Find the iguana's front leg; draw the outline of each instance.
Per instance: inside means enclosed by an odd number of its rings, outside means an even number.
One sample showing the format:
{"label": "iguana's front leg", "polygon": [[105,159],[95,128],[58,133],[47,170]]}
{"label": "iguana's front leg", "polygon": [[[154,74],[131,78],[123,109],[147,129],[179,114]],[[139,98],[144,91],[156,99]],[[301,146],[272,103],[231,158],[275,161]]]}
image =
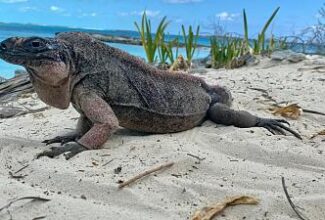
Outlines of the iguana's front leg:
{"label": "iguana's front leg", "polygon": [[278,119],[273,119],[261,118],[253,115],[248,112],[244,111],[236,111],[232,109],[228,106],[220,103],[215,103],[217,104],[212,105],[208,111],[208,118],[216,123],[226,125],[233,125],[237,127],[245,128],[252,127],[263,127],[270,131],[273,134],[277,134],[286,135],[285,131],[289,132],[299,139],[302,139],[300,135],[296,132],[284,125],[284,123],[290,125],[286,120]]}
{"label": "iguana's front leg", "polygon": [[70,152],[65,155],[67,159],[68,159],[80,152],[84,150],[97,149],[101,147],[105,143],[109,137],[118,127],[118,120],[110,106],[101,98],[97,95],[89,92],[85,93],[80,93],[76,95],[76,104],[85,116],[85,117],[91,121],[92,126],[80,139],[73,143],[68,143],[61,147],[53,147],[48,151],[46,151],[38,155],[38,157],[43,156],[55,157],[63,153]]}
{"label": "iguana's front leg", "polygon": [[41,143],[45,143],[47,145],[55,143],[59,143],[62,145],[63,145],[69,142],[73,142],[76,141],[82,137],[85,133],[89,131],[93,124],[92,123],[84,114],[81,114],[78,120],[76,130],[72,132],[62,136],[58,136],[54,138],[46,140],[45,140]]}

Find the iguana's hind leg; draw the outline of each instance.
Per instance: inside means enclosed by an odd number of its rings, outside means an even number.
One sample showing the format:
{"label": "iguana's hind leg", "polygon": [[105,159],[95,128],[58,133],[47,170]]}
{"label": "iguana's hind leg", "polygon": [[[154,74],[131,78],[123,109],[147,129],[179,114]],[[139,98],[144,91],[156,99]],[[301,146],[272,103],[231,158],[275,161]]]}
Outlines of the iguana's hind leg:
{"label": "iguana's hind leg", "polygon": [[76,131],[74,131],[68,134],[62,136],[58,136],[54,138],[46,140],[45,140],[41,143],[45,143],[47,145],[49,145],[55,143],[59,143],[62,145],[69,142],[73,142],[77,140],[87,132],[89,131],[93,124],[85,115],[81,114],[78,120],[77,127]]}
{"label": "iguana's hind leg", "polygon": [[244,111],[236,111],[230,108],[229,106],[222,103],[216,103],[211,105],[208,111],[208,118],[216,123],[226,125],[233,125],[237,127],[245,128],[252,127],[263,127],[269,130],[273,134],[279,134],[286,135],[285,131],[289,132],[299,139],[302,137],[296,132],[284,125],[284,123],[289,124],[287,121],[279,119],[271,119],[261,118],[253,115],[248,112]]}
{"label": "iguana's hind leg", "polygon": [[227,88],[219,86],[210,86],[209,84],[208,92],[212,100],[211,101],[212,104],[217,103],[221,103],[225,105],[230,107],[232,104],[233,98],[230,91]]}

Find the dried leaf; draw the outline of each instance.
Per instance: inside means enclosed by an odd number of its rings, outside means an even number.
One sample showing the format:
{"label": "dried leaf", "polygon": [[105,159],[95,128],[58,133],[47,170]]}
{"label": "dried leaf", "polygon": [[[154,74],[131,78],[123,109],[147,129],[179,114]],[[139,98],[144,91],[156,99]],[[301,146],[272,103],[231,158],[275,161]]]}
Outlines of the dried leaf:
{"label": "dried leaf", "polygon": [[317,136],[321,135],[325,135],[325,129],[323,130],[322,130],[318,132],[317,133],[312,135],[310,138],[311,139],[315,138]]}
{"label": "dried leaf", "polygon": [[192,220],[210,220],[215,216],[220,213],[228,206],[230,206],[242,204],[247,204],[254,205],[258,204],[258,199],[250,196],[235,196],[233,197],[227,198],[223,201],[215,204],[211,206],[202,208],[201,210],[196,211],[193,217],[192,216]]}
{"label": "dried leaf", "polygon": [[298,119],[299,117],[302,113],[302,108],[297,104],[291,104],[284,107],[276,107],[274,110],[273,114],[276,115],[280,115],[284,117],[294,119]]}

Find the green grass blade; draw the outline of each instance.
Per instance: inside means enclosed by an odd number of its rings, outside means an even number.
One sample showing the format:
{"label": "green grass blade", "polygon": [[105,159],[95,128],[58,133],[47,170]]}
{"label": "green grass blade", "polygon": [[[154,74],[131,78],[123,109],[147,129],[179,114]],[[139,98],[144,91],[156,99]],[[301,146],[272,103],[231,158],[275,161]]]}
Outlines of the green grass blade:
{"label": "green grass blade", "polygon": [[265,33],[267,30],[272,21],[276,15],[280,8],[279,6],[272,14],[270,18],[268,19],[261,32],[261,34],[264,34],[265,36]]}
{"label": "green grass blade", "polygon": [[248,43],[249,39],[248,38],[248,23],[246,14],[245,9],[243,9],[243,13],[244,27],[244,39],[247,45],[248,48]]}

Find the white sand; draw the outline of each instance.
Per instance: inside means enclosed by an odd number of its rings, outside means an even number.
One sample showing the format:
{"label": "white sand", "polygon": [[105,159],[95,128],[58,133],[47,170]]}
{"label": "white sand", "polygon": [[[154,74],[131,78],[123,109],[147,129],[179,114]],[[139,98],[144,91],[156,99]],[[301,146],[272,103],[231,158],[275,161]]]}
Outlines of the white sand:
{"label": "white sand", "polygon": [[[285,177],[287,187],[293,201],[309,219],[325,219],[325,148],[324,135],[310,140],[311,135],[325,128],[325,117],[306,113],[297,120],[290,120],[291,128],[302,134],[303,142],[291,136],[274,136],[262,128],[251,128],[245,129],[216,125],[208,120],[201,126],[188,131],[172,134],[144,136],[122,129],[109,139],[102,150],[97,150],[84,152],[67,161],[63,156],[53,159],[48,158],[34,159],[36,154],[47,148],[40,141],[69,131],[74,128],[78,115],[72,108],[64,111],[51,108],[41,113],[36,113],[0,121],[0,207],[6,204],[13,199],[25,196],[39,196],[52,199],[48,202],[31,201],[21,201],[0,212],[0,219],[32,219],[36,217],[45,216],[50,219],[189,219],[196,210],[210,204],[220,201],[226,196],[243,195],[251,195],[260,199],[260,204],[255,206],[244,205],[228,208],[217,219],[297,219],[286,198],[282,188],[281,176]],[[235,99],[234,109],[244,109],[263,117],[274,117],[268,110],[271,104],[262,96],[262,92],[250,89],[249,87],[265,89],[277,102],[296,103],[307,109],[325,111],[325,69],[313,70],[316,65],[325,65],[325,59],[313,57],[297,64],[273,64],[267,60],[254,67],[246,67],[234,70],[209,70],[207,74],[200,75],[212,84],[219,84],[227,86],[231,89]],[[117,181],[126,180],[143,171],[169,161],[175,161],[175,166],[147,177],[119,191]],[[38,106],[42,105],[39,101],[32,98],[19,99],[19,104]],[[25,177],[19,179],[11,177],[10,172],[15,172],[25,165],[29,165],[17,174]],[[193,154],[205,159],[200,162],[187,154]],[[115,174],[114,168],[122,167],[121,173]]]}

